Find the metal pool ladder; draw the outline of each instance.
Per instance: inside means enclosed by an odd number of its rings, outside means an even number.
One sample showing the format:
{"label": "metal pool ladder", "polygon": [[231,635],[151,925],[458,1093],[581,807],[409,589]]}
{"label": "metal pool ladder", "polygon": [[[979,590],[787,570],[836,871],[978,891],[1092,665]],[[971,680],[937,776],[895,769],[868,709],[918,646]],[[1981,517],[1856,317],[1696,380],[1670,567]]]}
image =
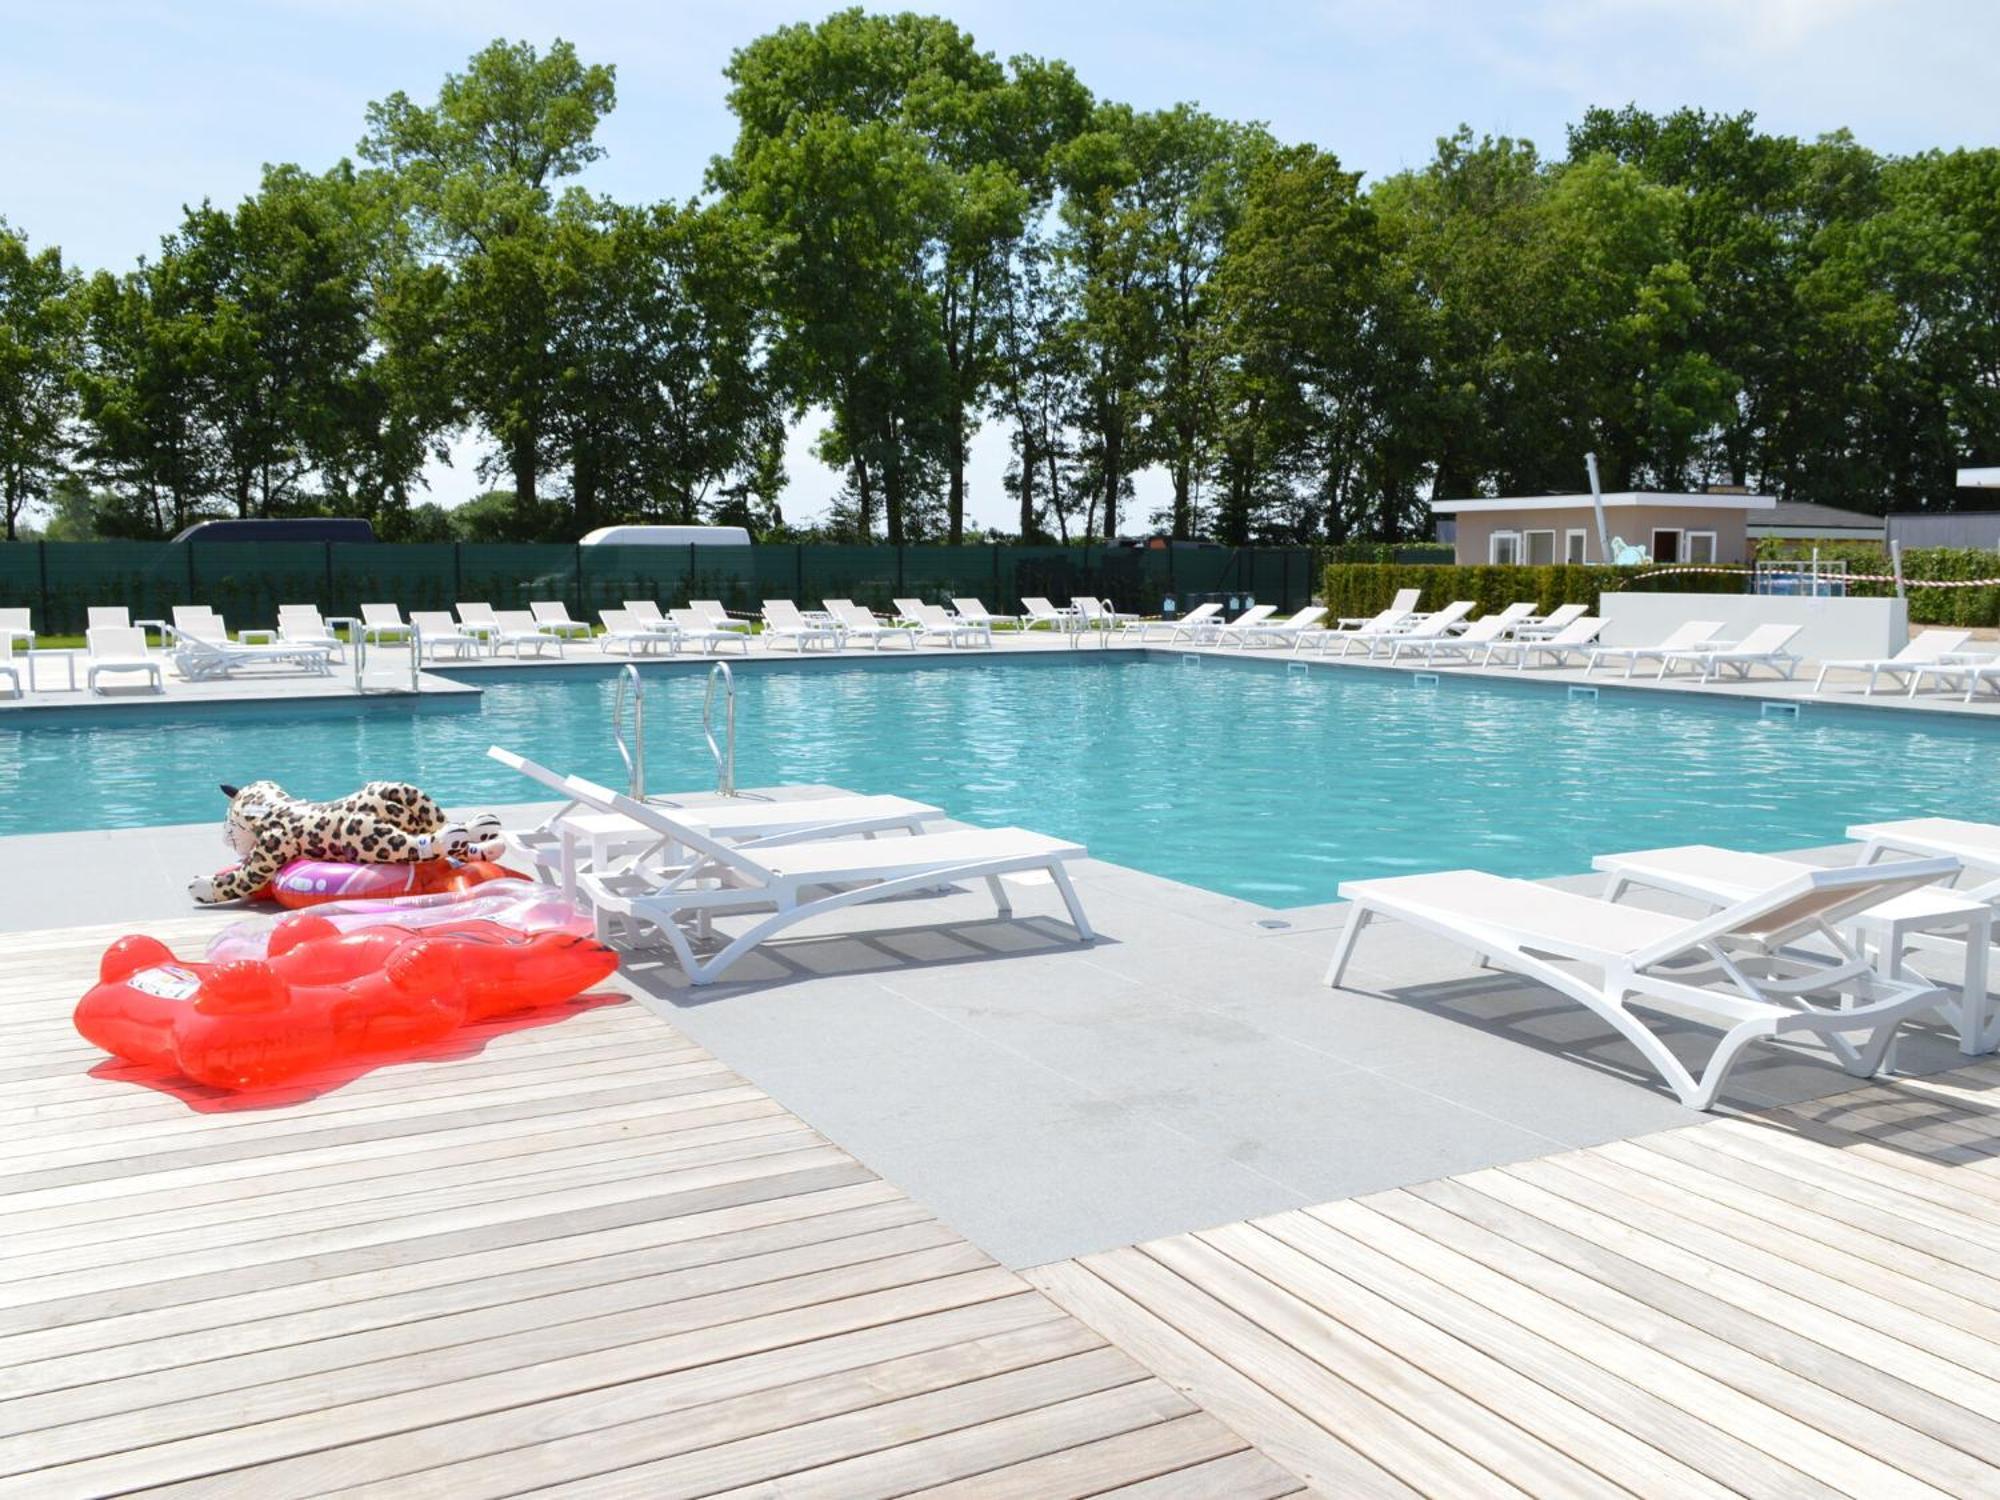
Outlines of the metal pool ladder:
{"label": "metal pool ladder", "polygon": [[[629,774],[629,796],[636,801],[644,802],[644,707],[643,686],[636,664],[627,664],[619,674],[612,718],[614,742]],[[628,683],[632,708],[632,742],[628,745],[624,733],[624,722]]]}
{"label": "metal pool ladder", "polygon": [[[727,663],[715,662],[709,674],[704,697],[702,719],[703,732],[717,769],[717,793],[726,797],[736,797],[734,761],[736,701],[732,670]],[[718,681],[720,682],[724,708],[723,740],[718,745],[713,720]]]}

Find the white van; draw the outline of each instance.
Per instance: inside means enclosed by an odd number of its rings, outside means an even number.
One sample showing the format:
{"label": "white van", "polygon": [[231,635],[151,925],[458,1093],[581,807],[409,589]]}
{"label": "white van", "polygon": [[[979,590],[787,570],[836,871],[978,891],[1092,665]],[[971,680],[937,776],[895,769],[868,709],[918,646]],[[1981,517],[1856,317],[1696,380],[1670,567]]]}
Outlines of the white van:
{"label": "white van", "polygon": [[747,529],[736,526],[668,525],[614,525],[595,529],[580,538],[579,545],[745,546],[753,545]]}

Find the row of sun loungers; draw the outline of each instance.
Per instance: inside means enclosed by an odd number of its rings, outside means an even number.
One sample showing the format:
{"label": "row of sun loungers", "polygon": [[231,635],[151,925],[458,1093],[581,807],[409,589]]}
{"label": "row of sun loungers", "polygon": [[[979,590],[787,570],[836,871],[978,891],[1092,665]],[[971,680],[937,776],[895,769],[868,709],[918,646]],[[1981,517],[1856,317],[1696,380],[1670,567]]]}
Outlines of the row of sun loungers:
{"label": "row of sun loungers", "polygon": [[[1343,982],[1365,929],[1382,919],[1402,922],[1474,952],[1483,966],[1532,979],[1588,1008],[1628,1041],[1687,1105],[1710,1108],[1746,1046],[1758,1041],[1805,1035],[1820,1039],[1848,1071],[1865,1076],[1881,1068],[1900,1024],[1932,1009],[1956,1026],[1965,1052],[1992,1051],[2000,1036],[1985,990],[1995,902],[2000,900],[2000,828],[1941,818],[1853,826],[1862,845],[1852,863],[1834,868],[1701,845],[1603,856],[1595,863],[1610,879],[1599,897],[1468,870],[1346,883],[1340,893],[1352,904],[1325,976],[1329,987]],[[673,797],[640,801],[495,746],[489,753],[561,800],[538,827],[507,836],[517,858],[594,913],[601,937],[635,947],[665,945],[693,983],[702,986],[797,924],[850,906],[985,881],[1001,917],[1012,915],[1005,880],[1023,875],[1055,885],[1080,941],[1093,936],[1066,866],[1086,853],[1080,846],[1020,829],[942,829],[940,808],[898,796],[827,796],[685,805]],[[1690,1062],[1654,1029],[1660,1016],[1720,1033],[1705,1063]],[[1965,966],[1956,994],[1907,966],[1912,947],[1954,958]],[[1678,915],[1624,899],[1633,889],[1665,893],[1702,910]],[[1952,886],[1968,867],[1990,871],[1984,884]]]}

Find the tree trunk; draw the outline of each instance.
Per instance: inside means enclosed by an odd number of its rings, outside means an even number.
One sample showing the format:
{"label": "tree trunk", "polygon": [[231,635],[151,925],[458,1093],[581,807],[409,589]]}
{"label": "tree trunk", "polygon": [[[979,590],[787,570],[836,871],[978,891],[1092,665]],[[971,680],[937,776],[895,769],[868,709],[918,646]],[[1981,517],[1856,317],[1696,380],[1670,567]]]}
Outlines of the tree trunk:
{"label": "tree trunk", "polygon": [[949,438],[950,450],[948,489],[948,542],[955,546],[963,541],[965,492],[966,441],[963,406],[955,406],[951,418]]}
{"label": "tree trunk", "polygon": [[1023,544],[1032,541],[1037,531],[1034,499],[1036,474],[1040,459],[1034,441],[1030,423],[1022,417],[1020,425],[1019,534]]}
{"label": "tree trunk", "polygon": [[[1103,536],[1108,540],[1117,536],[1119,500],[1122,481],[1122,432],[1120,422],[1115,418],[1105,423],[1104,439]],[[1091,533],[1087,527],[1086,536]]]}
{"label": "tree trunk", "polygon": [[869,472],[864,458],[858,453],[852,459],[857,501],[857,525],[862,541],[872,539],[874,500]]}
{"label": "tree trunk", "polygon": [[538,481],[538,454],[532,437],[517,437],[512,445],[510,466],[514,480],[517,514],[531,514],[538,503],[537,485]]}
{"label": "tree trunk", "polygon": [[891,545],[902,545],[904,541],[904,477],[901,452],[895,425],[892,419],[885,427],[886,444],[883,465],[883,483],[886,538]]}

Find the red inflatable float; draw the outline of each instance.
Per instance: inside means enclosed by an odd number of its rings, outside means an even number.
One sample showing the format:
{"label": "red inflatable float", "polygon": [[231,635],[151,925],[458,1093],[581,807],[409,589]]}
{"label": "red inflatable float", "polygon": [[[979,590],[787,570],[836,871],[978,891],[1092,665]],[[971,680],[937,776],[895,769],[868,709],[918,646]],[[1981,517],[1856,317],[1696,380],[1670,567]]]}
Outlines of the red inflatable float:
{"label": "red inflatable float", "polygon": [[484,920],[435,926],[418,933],[386,925],[346,933],[309,914],[285,920],[271,935],[267,959],[214,964],[181,962],[158,940],[138,934],[119,939],[102,957],[99,983],[80,1001],[74,1017],[78,1031],[92,1043],[130,1062],[169,1066],[200,1083],[227,1089],[263,1088],[336,1061],[431,1043],[469,1022],[565,1000],[597,984],[616,968],[616,954],[591,939],[554,931],[526,935]]}

